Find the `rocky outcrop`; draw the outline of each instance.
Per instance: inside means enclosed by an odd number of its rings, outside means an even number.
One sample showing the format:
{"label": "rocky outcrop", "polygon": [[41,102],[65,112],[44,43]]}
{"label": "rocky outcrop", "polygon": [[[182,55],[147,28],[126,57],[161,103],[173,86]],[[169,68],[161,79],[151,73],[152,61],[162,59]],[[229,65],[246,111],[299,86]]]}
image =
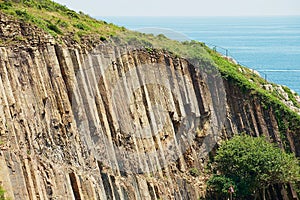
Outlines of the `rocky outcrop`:
{"label": "rocky outcrop", "polygon": [[[107,45],[101,45],[89,51],[78,46],[64,46],[47,39],[39,40],[36,46],[29,42],[19,47],[15,45],[0,47],[0,131],[1,137],[0,180],[10,199],[170,199],[198,199],[205,196],[205,182],[207,178],[204,167],[208,159],[207,155],[221,139],[228,138],[237,133],[245,132],[252,135],[265,135],[283,147],[285,142],[299,157],[299,130],[288,128],[283,136],[278,123],[278,119],[272,107],[266,108],[259,97],[245,93],[233,83],[223,79],[211,68],[207,70],[201,66],[195,66],[190,62],[163,51],[136,48],[125,46],[118,47]],[[0,37],[9,36],[10,28],[18,33],[22,32],[19,26],[14,23],[2,25]],[[289,199],[289,194],[282,190],[283,198]],[[288,117],[282,116],[283,123],[288,123]]]}
{"label": "rocky outcrop", "polygon": [[[70,49],[55,45],[48,44],[42,47],[23,49],[1,48],[1,117],[2,161],[3,165],[1,169],[8,173],[1,177],[5,188],[13,193],[11,197],[17,199],[73,199],[103,199],[107,198],[136,199],[171,198],[189,196],[193,198],[200,196],[203,189],[203,177],[193,178],[188,173],[189,167],[196,166],[201,169],[201,164],[198,160],[194,148],[188,156],[192,166],[187,165],[177,149],[179,155],[158,155],[164,153],[169,153],[164,145],[179,143],[174,133],[176,126],[188,113],[192,113],[199,117],[208,113],[211,102],[208,97],[204,97],[202,101],[198,100],[193,86],[198,84],[198,90],[202,89],[209,94],[205,86],[201,86],[200,79],[194,83],[190,70],[190,66],[187,61],[173,58],[161,52],[151,54],[142,50],[122,53],[120,49],[111,47],[101,47],[97,50],[99,54],[90,54],[79,49]],[[165,77],[165,80],[179,81],[175,83],[165,83],[165,87],[155,86],[155,82],[150,82],[138,88],[132,83],[122,80],[116,81],[127,75],[126,70],[134,69],[131,73],[139,73],[143,68],[136,70],[136,62],[145,63],[139,66],[146,67],[161,61],[160,65],[152,65],[158,70],[168,72],[162,68],[170,64],[172,72],[152,74],[153,68],[146,72],[149,77],[162,79],[167,75],[173,75],[174,78]],[[132,109],[129,118],[124,119],[127,115],[118,116],[120,109],[114,110],[113,104],[125,102],[125,96],[114,98],[111,90],[117,85],[116,92],[129,91],[133,89],[133,96]],[[159,100],[163,113],[151,113],[151,109]],[[119,158],[125,153],[133,162],[128,166],[121,167],[131,160]],[[87,95],[92,89],[97,89],[90,103]],[[98,79],[96,70],[105,71],[102,78]],[[172,91],[178,91],[177,95],[167,90],[172,87],[176,87]],[[170,163],[175,165],[170,173]],[[170,149],[170,153],[180,147]],[[106,61],[116,60],[114,64]],[[143,78],[138,74],[136,78]],[[160,123],[164,126],[156,127]],[[168,160],[168,156],[175,157]],[[97,87],[91,88],[94,83]],[[129,169],[136,166],[140,168]],[[91,70],[90,66],[96,66]],[[79,106],[82,102],[84,107]],[[108,55],[109,59],[103,57]],[[149,159],[144,158],[149,155]]]}
{"label": "rocky outcrop", "polygon": [[20,47],[22,47],[26,45],[37,46],[46,43],[50,43],[54,44],[55,43],[55,39],[50,35],[45,33],[39,28],[30,24],[26,23],[22,21],[16,20],[9,16],[0,13],[0,45],[4,45],[8,44],[13,45]]}

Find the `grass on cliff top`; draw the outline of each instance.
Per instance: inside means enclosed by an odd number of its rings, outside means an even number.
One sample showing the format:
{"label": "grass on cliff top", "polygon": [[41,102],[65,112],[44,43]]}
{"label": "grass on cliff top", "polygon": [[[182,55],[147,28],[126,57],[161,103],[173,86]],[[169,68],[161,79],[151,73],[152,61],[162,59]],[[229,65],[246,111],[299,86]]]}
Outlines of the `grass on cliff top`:
{"label": "grass on cliff top", "polygon": [[81,38],[85,36],[97,36],[99,40],[104,41],[118,38],[118,44],[129,44],[147,47],[164,49],[170,51],[182,56],[187,56],[200,59],[203,59],[207,53],[199,43],[192,43],[188,45],[184,45],[180,42],[168,39],[163,35],[156,36],[149,34],[144,34],[132,31],[126,29],[104,21],[97,20],[81,12],[78,13],[50,0],[0,0],[0,11],[15,18],[37,26],[53,36],[59,41],[59,39],[65,36],[72,36],[72,39],[80,43]]}
{"label": "grass on cliff top", "polygon": [[74,11],[69,9],[65,6],[61,5],[50,0],[0,0],[0,10],[4,13],[24,21],[35,25],[49,33],[56,38],[60,38],[60,36],[67,35],[72,35],[74,40],[79,41],[82,36],[87,36],[91,35],[96,36],[102,41],[104,41],[108,38],[125,29],[105,22],[94,19],[87,15],[81,12],[78,13]]}
{"label": "grass on cliff top", "polygon": [[148,34],[132,31],[128,31],[122,32],[117,33],[115,37],[111,37],[115,44],[116,43],[120,45],[130,45],[138,47],[140,46],[146,48],[149,52],[152,49],[161,49],[165,50],[174,54],[178,57],[182,57],[188,59],[192,59],[209,62],[212,61],[208,53],[205,48],[205,44],[197,41],[187,41],[183,42],[172,40],[168,38],[162,34],[156,36],[152,34]]}
{"label": "grass on cliff top", "polygon": [[203,59],[207,54],[203,47],[200,43],[196,42],[185,45],[178,41],[171,40],[163,35],[156,36],[149,34],[145,34],[128,30],[126,29],[104,21],[97,20],[81,12],[78,13],[50,0],[0,0],[0,11],[15,18],[37,26],[53,36],[59,41],[59,39],[65,36],[72,36],[72,39],[80,43],[81,38],[85,36],[97,36],[96,39],[103,41],[110,40],[112,38],[119,44],[129,44],[151,48],[159,48],[167,50],[181,56]]}

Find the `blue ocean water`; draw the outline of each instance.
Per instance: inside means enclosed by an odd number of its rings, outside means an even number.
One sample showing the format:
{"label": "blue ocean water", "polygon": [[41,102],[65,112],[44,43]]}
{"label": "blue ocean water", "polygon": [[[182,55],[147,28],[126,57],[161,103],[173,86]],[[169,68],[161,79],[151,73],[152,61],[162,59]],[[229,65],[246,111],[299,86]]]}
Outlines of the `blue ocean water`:
{"label": "blue ocean water", "polygon": [[[229,55],[233,57],[240,63],[248,67],[256,70],[260,72],[262,76],[266,76],[269,81],[288,86],[300,95],[300,16],[290,16],[288,17],[98,17],[98,18],[133,30],[150,27],[155,28],[166,28],[184,34],[190,39],[200,41],[210,45],[215,45],[229,50]],[[225,50],[221,48],[217,48],[221,53],[225,54]]]}

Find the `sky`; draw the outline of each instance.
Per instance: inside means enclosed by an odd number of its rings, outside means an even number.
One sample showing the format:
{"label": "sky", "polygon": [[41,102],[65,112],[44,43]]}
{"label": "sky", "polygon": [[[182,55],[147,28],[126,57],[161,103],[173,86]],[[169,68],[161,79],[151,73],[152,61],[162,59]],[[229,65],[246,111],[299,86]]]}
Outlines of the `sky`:
{"label": "sky", "polygon": [[112,0],[87,0],[83,1],[77,0],[53,0],[77,11],[82,11],[92,16],[263,16],[292,15],[300,15],[300,0],[179,0]]}

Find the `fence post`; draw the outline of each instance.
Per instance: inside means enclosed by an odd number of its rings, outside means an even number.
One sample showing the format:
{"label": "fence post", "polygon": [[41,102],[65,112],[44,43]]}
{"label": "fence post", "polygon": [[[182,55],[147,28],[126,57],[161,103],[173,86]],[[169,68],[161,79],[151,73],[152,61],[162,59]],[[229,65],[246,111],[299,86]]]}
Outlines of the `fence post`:
{"label": "fence post", "polygon": [[218,51],[216,50],[216,46],[213,47],[214,52]]}
{"label": "fence post", "polygon": [[267,83],[267,74],[265,72],[265,80]]}

